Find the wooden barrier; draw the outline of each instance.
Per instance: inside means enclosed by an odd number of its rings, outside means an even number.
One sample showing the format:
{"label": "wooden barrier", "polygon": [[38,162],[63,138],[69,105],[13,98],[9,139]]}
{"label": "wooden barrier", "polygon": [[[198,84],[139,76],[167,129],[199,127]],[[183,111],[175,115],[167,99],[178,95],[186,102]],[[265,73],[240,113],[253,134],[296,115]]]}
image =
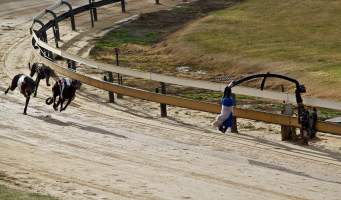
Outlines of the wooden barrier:
{"label": "wooden barrier", "polygon": [[[205,112],[220,113],[220,105],[206,102],[201,102],[178,97],[159,94],[106,82],[81,74],[69,70],[60,66],[35,52],[37,57],[41,59],[44,63],[51,67],[58,73],[71,78],[79,80],[84,83],[107,91],[146,100],[163,104],[171,105]],[[35,31],[32,31],[32,34],[39,47],[64,58],[72,61],[105,71],[113,72],[144,79],[173,84],[216,91],[224,91],[225,84],[214,83],[210,82],[186,79],[146,72],[142,72],[138,71],[96,62],[91,60],[85,59],[53,47],[42,41],[38,38]],[[288,116],[238,108],[235,108],[234,112],[237,117],[261,121],[276,124],[296,127],[299,128],[298,118]],[[233,91],[234,93],[276,100],[288,99],[288,96],[281,93],[270,91],[260,91],[252,88],[240,87],[235,87]],[[341,110],[341,103],[332,101],[309,98],[305,98],[305,104],[315,106]],[[318,131],[341,135],[341,125],[325,122],[318,122],[316,127]],[[117,2],[121,1],[124,5],[124,0],[103,0],[98,2],[94,2],[93,6],[98,6],[105,5],[112,2]],[[73,10],[74,14],[82,12],[91,9],[90,5],[86,5]],[[71,16],[70,13],[64,13],[53,20],[58,22]],[[54,26],[51,20],[39,30],[43,32]],[[289,102],[295,103],[295,97],[291,94],[289,97]]]}
{"label": "wooden barrier", "polygon": [[[101,89],[111,92],[118,93],[123,95],[137,98],[159,103],[201,111],[213,113],[219,113],[221,108],[219,104],[215,104],[206,102],[201,102],[193,100],[172,96],[159,94],[147,91],[129,87],[106,82],[81,74],[74,72],[62,67],[51,61],[47,59],[42,57],[36,52],[36,57],[40,58],[42,62],[54,69],[56,73],[78,80],[85,84]],[[266,122],[281,125],[291,126],[299,128],[300,126],[296,117],[292,117],[278,114],[269,113],[258,111],[239,108],[235,108],[234,113],[236,117]],[[316,127],[318,131],[323,132],[329,133],[341,136],[341,125],[333,123],[323,122],[318,121]]]}

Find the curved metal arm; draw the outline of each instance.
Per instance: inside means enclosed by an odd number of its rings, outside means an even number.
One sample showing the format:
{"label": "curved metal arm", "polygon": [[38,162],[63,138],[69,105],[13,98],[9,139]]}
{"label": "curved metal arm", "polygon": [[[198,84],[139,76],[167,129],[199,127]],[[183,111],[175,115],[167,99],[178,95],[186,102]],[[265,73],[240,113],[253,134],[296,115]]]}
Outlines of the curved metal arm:
{"label": "curved metal arm", "polygon": [[47,9],[45,11],[46,13],[50,13],[53,17],[54,19],[54,24],[55,36],[57,41],[60,41],[59,27],[57,17],[58,17],[56,13],[51,10]]}
{"label": "curved metal arm", "polygon": [[[265,74],[257,74],[245,77],[235,81],[233,81],[233,83],[232,87],[233,87],[247,81],[252,80],[250,79],[262,78],[267,79],[265,78],[271,77],[283,79],[293,83],[296,85],[296,88],[299,88],[300,84],[299,83],[296,79],[293,79],[293,78],[278,74],[267,73]],[[263,82],[265,82],[264,79]]]}
{"label": "curved metal arm", "polygon": [[37,19],[34,19],[32,24],[30,28],[30,33],[32,36],[33,30],[33,28],[36,23],[37,23],[42,27],[44,27],[45,24],[41,21]]}
{"label": "curved metal arm", "polygon": [[263,78],[263,80],[261,84],[261,90],[263,90],[265,86],[265,81],[266,83],[267,78],[271,77],[272,78],[277,78],[286,80],[295,84],[296,88],[295,92],[296,96],[296,100],[297,104],[302,104],[303,102],[301,95],[301,93],[306,93],[304,85],[301,85],[296,79],[286,76],[278,74],[267,73],[265,74],[257,74],[241,78],[242,79],[232,81],[227,87],[229,87],[231,88],[240,84],[244,82],[250,81],[250,80],[259,78]]}
{"label": "curved metal arm", "polygon": [[62,4],[64,4],[69,7],[69,10],[72,10],[72,6],[71,5],[68,1],[62,0],[61,3]]}
{"label": "curved metal arm", "polygon": [[50,13],[53,17],[56,22],[57,17],[56,12],[55,14],[52,10],[46,9],[45,11],[46,13]]}

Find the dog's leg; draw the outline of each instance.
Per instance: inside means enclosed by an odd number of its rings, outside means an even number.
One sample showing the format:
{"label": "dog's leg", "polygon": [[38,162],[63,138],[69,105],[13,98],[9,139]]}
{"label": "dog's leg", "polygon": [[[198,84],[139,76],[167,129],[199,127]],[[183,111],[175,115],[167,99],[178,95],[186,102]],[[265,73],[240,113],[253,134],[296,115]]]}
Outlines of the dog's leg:
{"label": "dog's leg", "polygon": [[36,81],[36,86],[34,94],[34,97],[36,97],[39,84],[40,80],[39,76],[37,76]]}
{"label": "dog's leg", "polygon": [[60,112],[64,111],[63,110],[63,105],[65,101],[65,99],[63,98],[61,99],[60,108]]}
{"label": "dog's leg", "polygon": [[14,86],[12,85],[10,86],[9,86],[5,92],[6,95],[9,91],[9,90],[14,91],[15,90],[17,86],[15,84]]}
{"label": "dog's leg", "polygon": [[28,105],[29,104],[30,96],[27,96],[25,105],[24,112],[24,113],[22,114],[27,115],[27,111],[26,113]]}
{"label": "dog's leg", "polygon": [[64,108],[61,109],[61,111],[67,110],[66,109],[72,101],[73,99],[74,98],[70,98],[69,100],[68,98],[68,101]]}
{"label": "dog's leg", "polygon": [[53,107],[56,112],[57,110],[57,108],[59,104],[60,100],[60,96],[59,95],[59,99],[57,103],[56,102],[57,95],[54,93],[53,96]]}
{"label": "dog's leg", "polygon": [[9,91],[10,89],[10,85],[5,92],[5,94],[6,96]]}
{"label": "dog's leg", "polygon": [[58,107],[61,103],[61,101],[62,101],[60,96],[59,95],[57,103],[54,104],[54,110],[57,111],[58,111]]}
{"label": "dog's leg", "polygon": [[16,75],[12,80],[12,83],[11,84],[5,92],[6,95],[9,91],[9,90],[14,91],[16,88],[18,83],[17,83],[20,77],[20,75]]}
{"label": "dog's leg", "polygon": [[49,83],[50,75],[47,75],[46,78],[46,85],[49,86],[51,85]]}

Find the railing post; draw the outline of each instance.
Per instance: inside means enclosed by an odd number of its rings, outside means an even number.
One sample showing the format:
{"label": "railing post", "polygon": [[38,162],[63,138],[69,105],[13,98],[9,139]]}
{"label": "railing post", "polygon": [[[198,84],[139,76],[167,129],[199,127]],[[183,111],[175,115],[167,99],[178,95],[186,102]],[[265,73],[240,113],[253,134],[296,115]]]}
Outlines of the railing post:
{"label": "railing post", "polygon": [[121,0],[121,4],[122,12],[125,13],[126,11],[126,9],[125,0]]}
{"label": "railing post", "polygon": [[[160,104],[161,113],[161,117],[167,117],[167,105],[165,104]],[[162,82],[160,83],[161,85],[161,94],[166,94],[166,84]]]}
{"label": "railing post", "polygon": [[91,25],[93,29],[94,26],[94,18],[92,6],[92,0],[89,0],[89,8],[90,6],[89,13],[90,11]]}
{"label": "railing post", "polygon": [[54,26],[51,28],[53,28],[53,32],[55,40],[55,44],[56,48],[59,48],[58,40],[59,41],[61,40],[60,37],[59,27],[57,19],[57,17],[56,13],[53,12],[53,11],[46,9],[48,10],[45,10],[46,13],[50,13],[54,18]]}
{"label": "railing post", "polygon": [[69,69],[76,72],[77,67],[76,66],[76,62],[72,60],[67,60],[68,68]]}
{"label": "railing post", "polygon": [[[234,114],[233,119],[233,123],[231,128],[231,132],[234,133],[238,133],[237,118]],[[232,106],[236,106],[237,105],[236,96],[233,92],[231,95],[231,96],[234,101],[234,105]]]}
{"label": "railing post", "polygon": [[[296,139],[296,128],[294,127],[289,126],[281,125],[281,140],[284,141],[288,140],[289,141],[295,141]],[[294,113],[293,106],[291,104],[284,102],[283,103],[283,111],[282,109],[281,114],[289,116],[292,116]]]}
{"label": "railing post", "polygon": [[94,17],[94,21],[98,21],[98,18],[97,9],[94,5],[95,0],[92,0],[92,8]]}
{"label": "railing post", "polygon": [[[50,51],[46,49],[42,48],[41,49],[40,53],[43,57],[50,58],[48,59],[53,60],[53,53]],[[47,44],[48,44],[48,41],[46,32],[44,31],[45,32],[41,32],[38,37],[40,37],[41,40]]]}
{"label": "railing post", "polygon": [[[104,81],[108,82],[113,83],[113,73],[108,71],[107,74],[107,76],[104,76]],[[111,103],[115,103],[115,96],[113,92],[108,92],[109,98],[109,102]]]}
{"label": "railing post", "polygon": [[50,10],[46,10],[46,13],[50,13],[54,18],[54,26],[53,28],[54,32],[55,40],[57,40],[56,43],[61,40],[60,37],[59,27],[57,19],[57,14]]}
{"label": "railing post", "polygon": [[55,27],[55,26],[52,27],[53,31],[55,40],[55,44],[56,48],[59,48],[59,45],[57,37],[57,32],[56,34],[57,31]]}
{"label": "railing post", "polygon": [[[119,66],[120,64],[119,59],[119,55],[120,51],[119,48],[115,48],[116,61],[116,65]],[[119,85],[123,85],[123,77],[122,75],[118,73],[117,76],[117,81]],[[117,94],[117,98],[123,98],[122,94]]]}
{"label": "railing post", "polygon": [[73,31],[76,31],[75,19],[73,9],[70,3],[69,3],[64,0],[62,0],[62,2],[60,3],[67,5],[69,8],[70,17],[71,23],[71,27]]}

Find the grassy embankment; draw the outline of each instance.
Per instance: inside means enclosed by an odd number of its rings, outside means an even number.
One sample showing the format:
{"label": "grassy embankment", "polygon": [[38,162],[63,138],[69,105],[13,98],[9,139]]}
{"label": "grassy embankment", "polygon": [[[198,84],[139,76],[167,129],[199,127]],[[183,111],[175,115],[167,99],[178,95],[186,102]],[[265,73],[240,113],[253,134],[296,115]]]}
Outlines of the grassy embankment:
{"label": "grassy embankment", "polygon": [[[197,2],[182,5],[172,10],[142,15],[140,19],[111,32],[97,42],[96,46],[91,53],[95,58],[111,62],[113,57],[113,48],[119,47],[122,53],[121,58],[122,65],[142,70],[166,73],[181,76],[211,80],[227,74],[231,77],[238,77],[245,74],[272,71],[287,74],[297,78],[307,86],[308,92],[312,96],[333,98],[341,100],[341,44],[339,40],[341,33],[338,29],[341,24],[341,3],[336,0],[327,1],[319,0],[298,0],[278,1],[266,0],[262,1],[252,0],[246,0],[229,7],[230,1],[218,0],[208,1],[201,0]],[[203,91],[198,92],[191,89],[177,89],[173,92],[196,99],[218,100],[220,94]],[[189,66],[191,71],[178,73],[175,69],[180,66]],[[142,86],[140,81],[132,80],[127,82],[133,86]],[[272,82],[271,88],[278,89],[281,82]],[[153,84],[145,81],[146,88],[152,88]],[[327,115],[339,115],[330,111],[326,111]]]}
{"label": "grassy embankment", "polygon": [[0,185],[0,199],[3,200],[56,200],[58,199],[48,196],[46,196],[34,193],[29,193],[16,190]]}

